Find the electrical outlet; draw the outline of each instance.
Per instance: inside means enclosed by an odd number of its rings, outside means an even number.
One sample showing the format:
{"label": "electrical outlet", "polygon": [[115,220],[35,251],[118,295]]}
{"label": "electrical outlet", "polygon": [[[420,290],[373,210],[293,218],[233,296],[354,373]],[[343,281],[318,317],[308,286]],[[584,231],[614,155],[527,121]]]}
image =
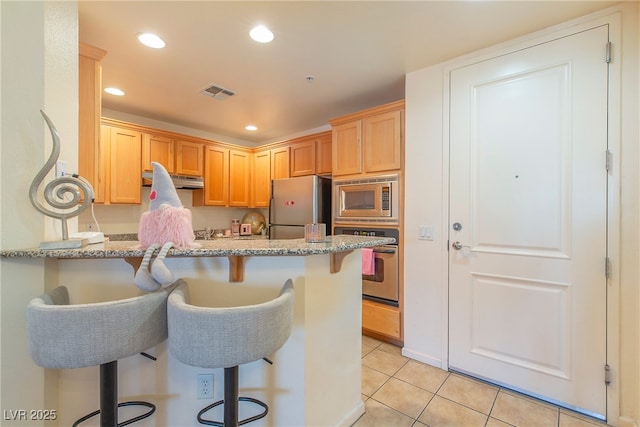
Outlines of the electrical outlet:
{"label": "electrical outlet", "polygon": [[62,160],[58,160],[57,162],[56,160],[55,170],[55,174],[56,178],[62,177],[68,173],[68,164],[67,162]]}
{"label": "electrical outlet", "polygon": [[197,374],[197,395],[198,399],[213,399],[213,374]]}

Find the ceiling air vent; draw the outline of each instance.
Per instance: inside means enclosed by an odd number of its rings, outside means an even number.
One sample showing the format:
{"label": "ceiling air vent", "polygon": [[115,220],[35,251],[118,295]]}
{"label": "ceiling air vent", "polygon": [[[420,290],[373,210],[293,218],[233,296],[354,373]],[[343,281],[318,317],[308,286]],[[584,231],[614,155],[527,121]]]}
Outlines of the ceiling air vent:
{"label": "ceiling air vent", "polygon": [[201,91],[202,94],[207,95],[219,100],[223,100],[236,94],[228,89],[216,85],[212,85]]}

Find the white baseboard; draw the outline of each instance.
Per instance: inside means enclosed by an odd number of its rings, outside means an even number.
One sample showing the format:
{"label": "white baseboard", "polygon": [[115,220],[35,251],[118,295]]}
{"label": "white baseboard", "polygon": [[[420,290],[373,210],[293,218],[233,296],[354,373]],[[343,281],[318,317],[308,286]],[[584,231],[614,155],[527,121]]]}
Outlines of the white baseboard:
{"label": "white baseboard", "polygon": [[434,356],[423,353],[417,352],[407,348],[408,347],[402,347],[402,355],[421,362],[441,369],[447,369],[445,365],[443,368],[443,362],[441,358],[434,357]]}

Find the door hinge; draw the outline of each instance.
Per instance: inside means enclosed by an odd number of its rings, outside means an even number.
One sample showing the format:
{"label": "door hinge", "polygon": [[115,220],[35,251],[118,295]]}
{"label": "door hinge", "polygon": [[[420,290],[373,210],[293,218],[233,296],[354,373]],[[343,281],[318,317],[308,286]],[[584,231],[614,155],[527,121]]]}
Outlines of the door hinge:
{"label": "door hinge", "polygon": [[609,42],[606,45],[605,63],[611,63],[612,59],[611,53],[612,51],[612,44],[613,43]]}
{"label": "door hinge", "polygon": [[447,240],[447,245],[446,245],[448,253],[449,251],[449,240]]}
{"label": "door hinge", "polygon": [[606,154],[605,167],[607,172],[611,172],[612,166],[612,154],[611,150],[606,149]]}
{"label": "door hinge", "polygon": [[610,366],[607,364],[605,364],[604,367],[604,371],[605,385],[610,385],[611,383],[611,373]]}
{"label": "door hinge", "polygon": [[611,258],[607,257],[605,259],[605,278],[608,279],[610,278],[611,270],[611,264],[610,259]]}

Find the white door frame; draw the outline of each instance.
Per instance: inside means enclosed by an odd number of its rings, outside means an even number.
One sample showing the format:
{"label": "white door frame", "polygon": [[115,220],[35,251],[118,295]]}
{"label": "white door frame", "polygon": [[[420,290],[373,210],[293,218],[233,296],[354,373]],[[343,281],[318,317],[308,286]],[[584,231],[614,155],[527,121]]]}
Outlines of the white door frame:
{"label": "white door frame", "polygon": [[[612,166],[609,173],[608,188],[608,234],[607,241],[609,258],[611,263],[607,294],[607,363],[611,370],[611,382],[607,389],[607,407],[606,416],[608,424],[616,426],[619,418],[619,382],[618,375],[620,366],[619,351],[620,342],[619,338],[620,326],[618,320],[620,311],[619,302],[620,272],[620,244],[621,240],[620,219],[621,202],[620,197],[620,164],[621,130],[620,126],[621,112],[621,47],[622,33],[620,8],[612,8],[528,35],[509,42],[473,53],[445,64],[443,71],[443,127],[442,214],[443,222],[441,232],[443,236],[449,236],[449,137],[449,126],[450,122],[449,103],[450,72],[455,69],[510,53],[605,24],[609,24],[609,36],[612,43],[612,59],[609,69],[609,94],[608,147],[612,155]],[[449,317],[448,306],[449,293],[448,286],[448,256],[444,256],[442,268],[444,277],[441,302],[442,312],[442,368],[446,370],[448,366],[448,321]],[[603,62],[605,59],[605,49],[603,45]]]}

